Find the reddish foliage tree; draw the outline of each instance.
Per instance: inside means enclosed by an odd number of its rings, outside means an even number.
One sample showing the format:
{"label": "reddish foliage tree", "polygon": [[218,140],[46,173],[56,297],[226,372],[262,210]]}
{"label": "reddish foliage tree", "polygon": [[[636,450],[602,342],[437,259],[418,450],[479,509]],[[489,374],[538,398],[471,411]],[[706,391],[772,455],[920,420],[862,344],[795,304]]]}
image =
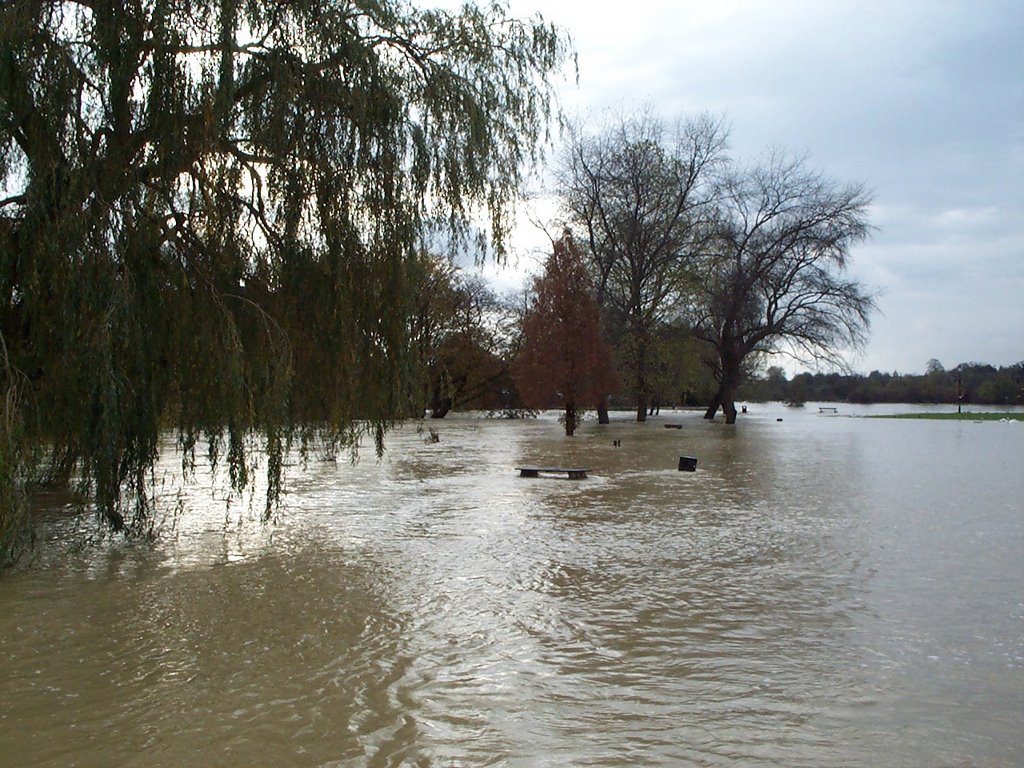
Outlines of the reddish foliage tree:
{"label": "reddish foliage tree", "polygon": [[543,276],[536,279],[534,285],[535,301],[523,319],[523,346],[513,368],[513,375],[522,400],[527,407],[542,408],[558,405],[565,408],[565,435],[572,436],[575,430],[578,408],[596,405],[606,392],[613,390],[617,383],[610,362],[610,351],[601,337],[599,312],[582,256],[567,233],[554,243],[552,255],[548,258]]}

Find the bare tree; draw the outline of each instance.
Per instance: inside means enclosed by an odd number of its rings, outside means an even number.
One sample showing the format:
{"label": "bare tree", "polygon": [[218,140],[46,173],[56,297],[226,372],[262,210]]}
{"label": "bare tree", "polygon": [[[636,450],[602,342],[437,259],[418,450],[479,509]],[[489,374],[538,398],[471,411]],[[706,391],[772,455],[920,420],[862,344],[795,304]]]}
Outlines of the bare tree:
{"label": "bare tree", "polygon": [[861,185],[842,186],[806,168],[804,162],[775,153],[762,165],[746,170],[733,169],[722,178],[718,194],[718,214],[710,232],[709,249],[703,256],[692,319],[693,334],[707,343],[710,353],[705,360],[719,384],[704,417],[711,420],[721,406],[728,424],[736,422],[735,392],[760,356],[781,352],[805,361],[846,368],[843,352],[863,346],[876,299],[861,284],[843,277],[853,245],[865,239],[870,231],[866,210],[871,198]]}
{"label": "bare tree", "polygon": [[[598,302],[607,318],[607,327],[618,329],[617,347],[636,398],[638,421],[645,421],[651,386],[653,333],[672,313],[684,291],[695,238],[707,229],[699,226],[710,201],[709,170],[722,159],[727,133],[720,120],[704,116],[668,125],[648,111],[612,120],[593,134],[578,126],[573,129],[558,176],[558,192],[567,218],[586,244]],[[606,409],[600,420],[607,421]]]}

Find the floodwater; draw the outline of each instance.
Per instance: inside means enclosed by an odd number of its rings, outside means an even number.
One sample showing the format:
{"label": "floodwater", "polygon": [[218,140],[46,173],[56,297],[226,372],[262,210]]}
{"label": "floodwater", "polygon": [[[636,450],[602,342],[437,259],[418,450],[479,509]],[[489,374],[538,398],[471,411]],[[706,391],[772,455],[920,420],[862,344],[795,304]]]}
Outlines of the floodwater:
{"label": "floodwater", "polygon": [[[435,424],[441,442],[428,445],[412,424],[393,433],[380,463],[369,448],[357,464],[313,461],[290,475],[291,492],[277,525],[259,523],[259,500],[228,500],[210,477],[187,489],[156,541],[68,543],[70,532],[92,526],[57,514],[43,527],[36,556],[0,578],[0,763],[12,766],[831,766],[1021,766],[1024,751],[1024,423],[878,420],[853,416],[894,411],[893,406],[847,407],[830,417],[811,404],[801,410],[754,404],[735,428],[668,411],[641,426],[622,416],[607,427],[586,421],[574,439],[564,438],[553,415],[515,422],[461,416]],[[588,480],[520,479],[513,468],[521,463],[589,467]],[[697,472],[677,471],[681,454],[698,457]]]}

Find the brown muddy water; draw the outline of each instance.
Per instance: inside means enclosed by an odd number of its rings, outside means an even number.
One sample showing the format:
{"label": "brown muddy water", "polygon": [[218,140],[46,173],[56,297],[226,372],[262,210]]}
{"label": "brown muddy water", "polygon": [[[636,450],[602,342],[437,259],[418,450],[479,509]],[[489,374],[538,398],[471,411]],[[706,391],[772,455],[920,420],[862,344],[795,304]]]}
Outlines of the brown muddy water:
{"label": "brown muddy water", "polygon": [[[426,445],[413,424],[394,432],[379,463],[368,449],[358,464],[318,462],[290,474],[290,493],[278,525],[260,525],[258,500],[228,500],[214,478],[205,477],[181,496],[182,509],[149,544],[103,539],[71,546],[71,533],[92,528],[59,515],[42,527],[37,555],[0,579],[0,764],[7,766],[1021,766],[1024,760],[1024,423],[879,420],[851,417],[895,409],[839,407],[839,416],[754,404],[735,428],[703,422],[699,414],[666,412],[642,426],[622,417],[604,428],[588,420],[574,439],[564,438],[553,415],[519,423],[461,416],[435,424],[441,442]],[[518,478],[513,468],[521,463],[587,466],[592,476],[584,481]],[[696,473],[677,471],[681,454],[699,458]]]}

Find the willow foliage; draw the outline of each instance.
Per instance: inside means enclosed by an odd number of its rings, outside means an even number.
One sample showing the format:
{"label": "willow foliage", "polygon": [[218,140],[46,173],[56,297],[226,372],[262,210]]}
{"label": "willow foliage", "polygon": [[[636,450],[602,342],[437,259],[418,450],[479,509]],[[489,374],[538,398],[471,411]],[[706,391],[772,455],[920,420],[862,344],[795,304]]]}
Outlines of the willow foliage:
{"label": "willow foliage", "polygon": [[[457,236],[468,237],[467,217],[486,210],[498,249],[524,164],[535,159],[552,110],[551,78],[567,59],[566,39],[543,19],[511,20],[502,5],[466,6],[458,13],[421,10],[398,0],[80,0],[12,0],[0,5],[0,179],[0,395],[7,395],[0,445],[0,481],[12,489],[38,473],[84,477],[103,515],[115,529],[137,529],[147,523],[146,486],[162,430],[175,426],[188,457],[199,447],[228,464],[236,487],[251,480],[253,447],[269,452],[269,510],[280,491],[280,456],[293,437],[349,440],[365,428],[380,434],[408,408],[410,362],[406,313],[414,292],[409,266],[429,222],[443,221]],[[31,448],[45,445],[49,460],[36,463]],[[15,513],[2,487],[4,521]]]}

